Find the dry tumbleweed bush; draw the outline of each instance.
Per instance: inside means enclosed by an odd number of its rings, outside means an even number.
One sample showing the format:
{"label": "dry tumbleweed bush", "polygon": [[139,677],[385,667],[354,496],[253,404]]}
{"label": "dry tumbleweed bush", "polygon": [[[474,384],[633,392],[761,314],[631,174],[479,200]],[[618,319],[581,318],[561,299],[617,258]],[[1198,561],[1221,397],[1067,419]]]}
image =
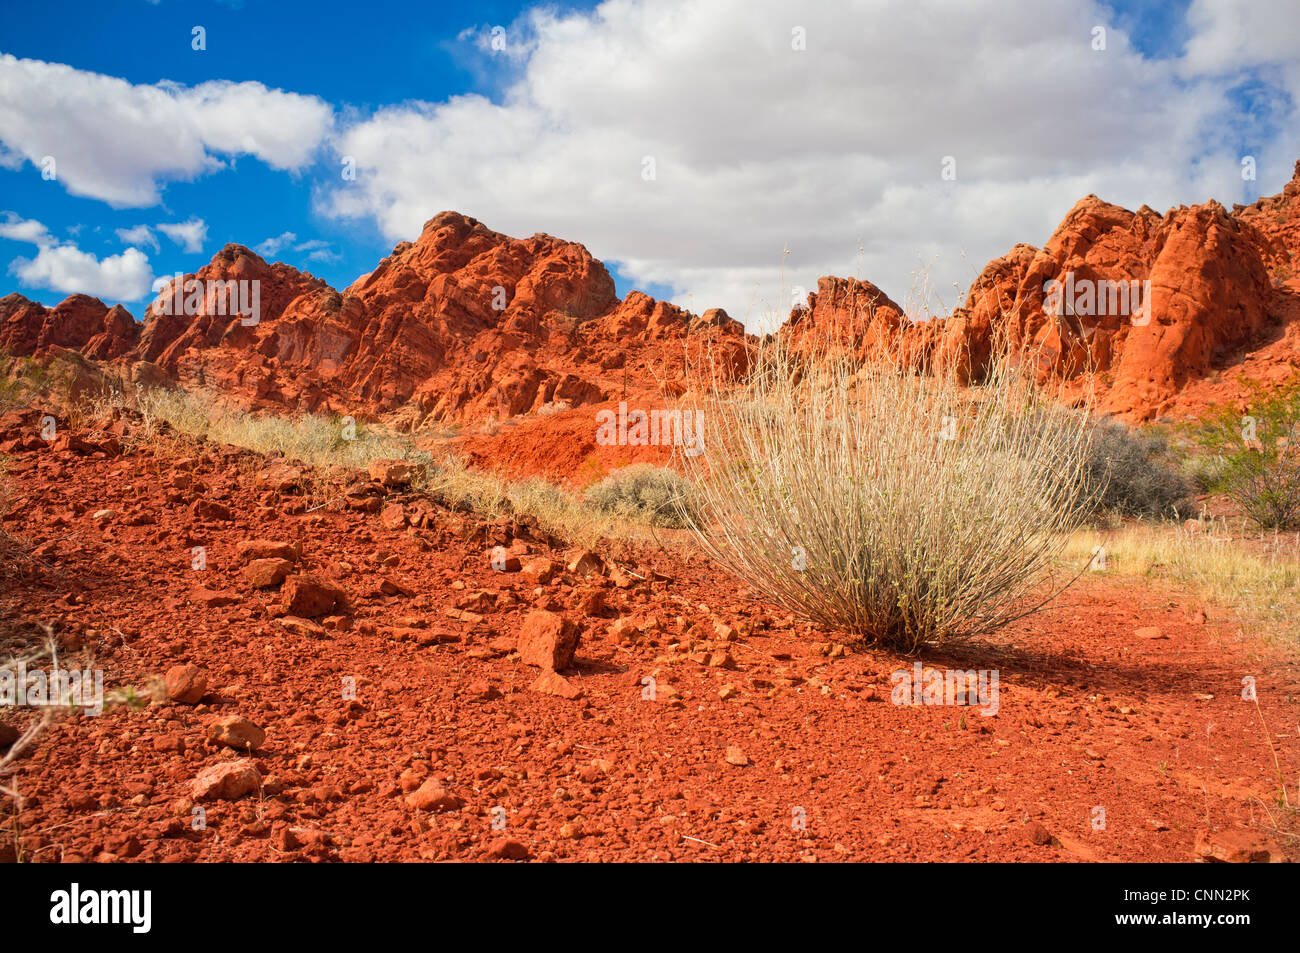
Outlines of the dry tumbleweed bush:
{"label": "dry tumbleweed bush", "polygon": [[703,510],[690,526],[708,553],[758,591],[817,625],[906,651],[989,632],[1041,605],[1024,603],[1047,578],[1068,534],[1088,516],[1099,490],[1087,482],[1088,417],[1051,404],[1011,362],[995,360],[979,387],[963,388],[953,374],[930,367],[920,374],[914,362],[885,350],[866,360],[829,341],[800,343],[797,350],[777,337],[756,346],[748,374],[738,382],[704,363],[694,366],[692,385],[706,399],[704,456],[687,460]]}

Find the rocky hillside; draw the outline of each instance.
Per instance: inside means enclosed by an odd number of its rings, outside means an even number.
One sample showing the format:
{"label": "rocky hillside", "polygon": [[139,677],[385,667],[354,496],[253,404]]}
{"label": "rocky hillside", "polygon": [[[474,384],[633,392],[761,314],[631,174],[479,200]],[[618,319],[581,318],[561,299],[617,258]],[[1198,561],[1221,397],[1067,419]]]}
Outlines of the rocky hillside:
{"label": "rocky hillside", "polygon": [[[341,292],[285,264],[269,264],[243,246],[228,245],[194,276],[186,276],[177,296],[166,288],[137,325],[121,307],[110,310],[97,300],[75,295],[51,311],[16,294],[0,300],[0,347],[17,356],[38,354],[52,345],[119,362],[136,380],[163,375],[184,385],[214,388],[246,406],[375,415],[412,427],[434,420],[475,422],[670,392],[681,370],[685,341],[738,353],[743,347],[743,327],[718,309],[697,316],[634,291],[621,301],[608,270],[581,245],[540,234],[527,239],[512,239],[458,213],[444,212],[428,222],[417,242],[402,242],[372,271]],[[199,294],[186,306],[194,278],[205,288],[257,281],[257,315],[241,316],[230,299]]]}
{"label": "rocky hillside", "polygon": [[[26,801],[20,818],[0,811],[0,861],[296,862],[536,859],[540,861],[1157,861],[1286,859],[1259,816],[1278,783],[1259,725],[1296,725],[1300,686],[1293,661],[1242,641],[1238,619],[1184,591],[1137,588],[1117,574],[1087,573],[1073,590],[982,647],[949,649],[916,661],[850,647],[788,615],[699,556],[654,543],[567,550],[523,515],[490,521],[452,510],[407,486],[397,468],[327,473],[215,444],[193,446],[150,431],[133,415],[60,426],[61,440],[43,442],[33,413],[0,413],[0,437],[17,503],[0,514],[0,537],[21,540],[0,577],[0,633],[16,649],[54,634],[65,670],[102,669],[106,705],[100,716],[59,718],[14,778]],[[988,708],[899,702],[899,678],[976,668],[999,656],[1011,659]],[[29,724],[21,709],[0,705],[0,752]],[[1239,700],[1243,670],[1264,684],[1258,709]],[[1279,770],[1296,777],[1295,747],[1278,744]],[[1092,827],[1097,803],[1108,806],[1108,830]]]}
{"label": "rocky hillside", "polygon": [[[551,435],[581,433],[583,446],[567,452],[578,465],[595,446],[590,414],[626,398],[646,405],[681,392],[682,364],[690,348],[710,348],[739,361],[747,341],[740,324],[716,308],[699,316],[634,291],[620,301],[608,270],[581,245],[542,234],[513,239],[453,211],[430,219],[416,242],[402,242],[370,272],[342,291],[285,264],[268,263],[241,245],[228,245],[206,266],[151,304],[141,322],[86,295],[73,295],[51,311],[14,293],[0,300],[0,348],[17,357],[72,350],[94,360],[111,362],[135,381],[170,380],[217,390],[245,406],[377,416],[408,429],[436,422],[473,424],[567,413],[583,407],[582,426],[528,423],[513,434],[509,459],[528,457]],[[1076,204],[1043,248],[1019,244],[983,268],[964,304],[947,317],[916,322],[872,283],[828,276],[790,318],[785,330],[796,335],[831,325],[848,330],[863,347],[885,340],[903,341],[929,355],[953,360],[978,381],[996,348],[1031,353],[1042,378],[1062,381],[1077,398],[1095,386],[1099,409],[1130,421],[1197,412],[1207,405],[1244,400],[1246,378],[1276,385],[1291,379],[1300,360],[1300,163],[1282,193],[1230,211],[1215,202],[1158,213],[1147,207],[1131,212],[1090,195]],[[235,291],[256,281],[256,316],[237,313]],[[187,292],[194,281],[231,292],[231,300]]]}
{"label": "rocky hillside", "polygon": [[1062,380],[1079,397],[1093,383],[1101,410],[1131,421],[1194,412],[1208,404],[1236,401],[1245,395],[1237,374],[1268,383],[1286,382],[1300,363],[1300,282],[1295,274],[1300,247],[1300,162],[1295,176],[1280,194],[1229,211],[1216,202],[1172,209],[1162,215],[1145,206],[1134,213],[1090,195],[1076,204],[1042,249],[1021,243],[983,268],[963,304],[944,320],[914,322],[874,284],[848,279],[824,277],[804,308],[794,309],[787,328],[794,332],[852,326],[858,342],[906,340],[929,354],[953,360],[978,381],[996,347],[1032,353],[1042,379]]}

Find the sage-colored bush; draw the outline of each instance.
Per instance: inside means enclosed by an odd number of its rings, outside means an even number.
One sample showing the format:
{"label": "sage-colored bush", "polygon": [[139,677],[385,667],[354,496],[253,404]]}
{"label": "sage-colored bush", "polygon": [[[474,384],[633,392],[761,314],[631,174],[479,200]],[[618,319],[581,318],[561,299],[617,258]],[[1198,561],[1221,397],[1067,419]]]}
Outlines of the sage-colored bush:
{"label": "sage-colored bush", "polygon": [[635,464],[615,471],[586,490],[584,496],[586,503],[600,511],[624,518],[639,519],[654,525],[669,527],[683,527],[688,525],[693,509],[691,484],[685,477],[673,470],[648,464]]}
{"label": "sage-colored bush", "polygon": [[751,588],[821,627],[851,633],[869,642],[907,651],[989,632],[1030,611],[1043,600],[1042,587],[1067,536],[1091,514],[1097,497],[1086,476],[1091,430],[1086,417],[1053,404],[1007,361],[994,361],[980,387],[964,388],[955,375],[887,354],[865,359],[831,343],[801,342],[797,351],[775,337],[756,346],[748,376],[736,384],[702,363],[692,369],[691,391],[706,396],[704,454],[685,461],[701,507],[689,523],[704,550]]}

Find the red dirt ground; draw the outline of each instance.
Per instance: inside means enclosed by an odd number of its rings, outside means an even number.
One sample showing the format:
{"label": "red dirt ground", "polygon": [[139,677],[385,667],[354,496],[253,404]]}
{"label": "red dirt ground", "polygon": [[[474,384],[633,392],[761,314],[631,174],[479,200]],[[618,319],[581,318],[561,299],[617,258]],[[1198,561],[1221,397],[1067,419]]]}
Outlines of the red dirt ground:
{"label": "red dirt ground", "polygon": [[[93,647],[108,689],[147,685],[175,664],[193,661],[207,673],[208,692],[197,706],[162,701],[61,720],[21,764],[16,780],[27,799],[17,825],[26,860],[479,860],[502,854],[545,860],[937,860],[948,861],[1193,860],[1196,832],[1256,827],[1278,814],[1275,751],[1292,790],[1299,770],[1300,676],[1293,651],[1268,647],[1212,608],[1207,622],[1181,596],[1090,573],[1048,609],[980,644],[925,655],[925,666],[1000,670],[999,711],[892,704],[890,673],[913,662],[875,651],[823,655],[833,637],[804,631],[685,546],[604,549],[605,572],[585,578],[563,571],[546,587],[491,567],[485,555],[495,543],[561,560],[565,554],[521,522],[480,523],[392,490],[385,501],[428,513],[423,526],[389,529],[393,515],[348,508],[342,485],[307,472],[308,495],[277,488],[285,474],[251,454],[212,446],[189,451],[155,440],[127,456],[33,448],[10,458],[0,634],[52,623],[72,667]],[[354,605],[350,615],[315,621],[328,628],[293,635],[271,616],[282,595],[245,583],[235,545],[256,538],[301,543],[304,568],[342,587]],[[539,673],[512,652],[523,618],[536,607],[567,614],[582,628],[575,664],[563,674],[583,695],[575,701],[529,690]],[[235,801],[205,801],[206,830],[192,830],[191,783],[203,768],[249,756],[263,777],[261,789]],[[208,721],[237,713],[266,730],[261,749],[247,756],[205,741]],[[403,795],[432,776],[463,803],[453,810],[416,810]],[[653,616],[657,627],[621,641],[609,631],[617,618],[645,626]],[[1267,735],[1254,704],[1240,698],[1242,676],[1255,677]],[[195,599],[199,588],[232,594],[233,604],[210,607]],[[191,569],[193,545],[206,546],[207,570]],[[656,701],[643,699],[645,676],[656,678]],[[343,699],[344,678],[355,678],[356,701]],[[1094,808],[1105,808],[1105,830],[1093,830]],[[1160,640],[1135,636],[1140,627],[1159,627]],[[221,502],[232,518],[199,504]]]}

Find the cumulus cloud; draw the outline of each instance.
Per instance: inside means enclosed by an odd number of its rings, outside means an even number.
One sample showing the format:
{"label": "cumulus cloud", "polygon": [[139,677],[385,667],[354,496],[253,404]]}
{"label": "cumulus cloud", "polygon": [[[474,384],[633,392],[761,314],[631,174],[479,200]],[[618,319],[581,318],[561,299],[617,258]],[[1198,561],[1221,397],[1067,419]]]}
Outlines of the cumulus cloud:
{"label": "cumulus cloud", "polygon": [[[1239,132],[1258,162],[1260,182],[1275,182],[1279,176],[1289,173],[1300,154],[1300,122],[1296,113],[1300,106],[1300,5],[1288,1],[1242,4],[1228,0],[1193,0],[1187,15],[1192,32],[1179,65],[1181,75],[1193,81],[1213,76],[1226,88],[1251,88],[1257,96],[1270,100],[1271,113],[1262,117],[1263,130],[1247,128]],[[1226,110],[1219,118],[1221,128],[1240,130],[1241,121]]]}
{"label": "cumulus cloud", "polygon": [[149,293],[152,282],[152,272],[146,255],[134,246],[119,254],[99,259],[70,242],[57,242],[44,224],[34,220],[24,220],[12,213],[6,213],[6,222],[0,222],[0,238],[35,244],[39,251],[34,259],[20,257],[11,262],[9,271],[26,286],[47,288],[67,294],[86,293],[108,301],[121,302],[137,301]]}
{"label": "cumulus cloud", "polygon": [[193,218],[185,222],[160,224],[156,228],[175,243],[181,246],[185,253],[199,253],[207,236],[207,225],[203,219]]}
{"label": "cumulus cloud", "polygon": [[10,272],[27,286],[49,288],[66,294],[85,293],[110,302],[128,302],[140,300],[151,290],[152,275],[147,256],[136,248],[128,248],[122,253],[101,259],[70,244],[40,248],[35,259],[18,258],[11,264]]}
{"label": "cumulus cloud", "polygon": [[[1235,16],[1227,0],[1194,0],[1186,55],[1163,60],[1143,57],[1105,3],[1045,0],[1030,15],[1000,0],[870,0],[823,6],[780,0],[608,0],[589,13],[532,12],[517,48],[527,51],[517,78],[496,101],[477,95],[384,108],[338,132],[336,151],[356,160],[357,178],[328,188],[317,199],[328,215],[372,218],[390,241],[413,238],[427,218],[445,208],[459,209],[511,235],[544,231],[583,242],[638,282],[671,285],[677,302],[697,310],[720,304],[756,330],[785,313],[795,287],[811,288],[822,274],[861,275],[903,300],[915,284],[917,304],[951,306],[983,263],[1020,240],[1041,244],[1074,202],[1090,191],[1129,207],[1249,198],[1240,176],[1240,129],[1227,128],[1222,118],[1241,112],[1231,94],[1242,70],[1259,67],[1255,38],[1271,31],[1264,82],[1288,83],[1300,44],[1270,16],[1296,7],[1288,0],[1259,3],[1221,39],[1207,37]],[[1271,191],[1291,174],[1280,146],[1259,164],[1260,185]],[[1294,100],[1275,104],[1294,128]],[[1105,50],[1094,49],[1094,26],[1106,27]],[[942,292],[939,302],[921,292],[927,283]],[[464,39],[482,45],[478,30]]]}
{"label": "cumulus cloud", "polygon": [[53,239],[45,225],[39,221],[23,219],[12,212],[5,212],[5,222],[0,222],[0,238],[44,246],[53,243]]}
{"label": "cumulus cloud", "polygon": [[312,239],[299,242],[296,233],[286,231],[277,236],[266,239],[254,246],[253,250],[263,257],[269,259],[274,258],[287,248],[305,257],[307,261],[331,263],[341,260],[341,256],[330,249],[330,243],[320,239]]}
{"label": "cumulus cloud", "polygon": [[115,229],[115,235],[125,244],[130,245],[151,247],[157,253],[160,249],[160,244],[149,225],[142,224],[131,228],[121,228]]}
{"label": "cumulus cloud", "polygon": [[253,251],[264,258],[274,257],[283,248],[293,243],[297,237],[293,232],[286,231],[277,236],[266,239],[253,247]]}
{"label": "cumulus cloud", "polygon": [[333,124],[333,108],[318,98],[269,89],[260,83],[214,80],[190,88],[169,82],[144,86],[66,65],[0,55],[0,165],[11,164],[15,154],[40,167],[45,157],[53,157],[56,177],[71,194],[99,199],[118,207],[142,207],[157,204],[163,181],[190,180],[224,166],[229,159],[248,154],[279,170],[298,170],[307,164]]}

